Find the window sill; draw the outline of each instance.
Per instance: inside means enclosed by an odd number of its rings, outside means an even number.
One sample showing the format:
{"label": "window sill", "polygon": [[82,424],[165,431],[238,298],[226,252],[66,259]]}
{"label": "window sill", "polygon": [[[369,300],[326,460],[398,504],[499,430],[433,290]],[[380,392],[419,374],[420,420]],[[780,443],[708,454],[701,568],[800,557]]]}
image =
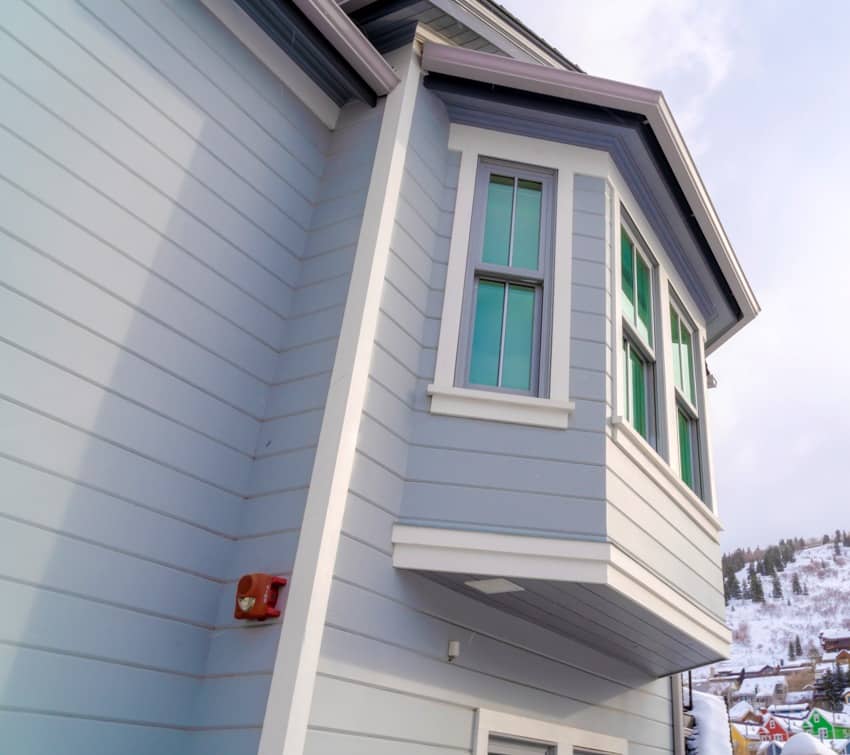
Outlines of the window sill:
{"label": "window sill", "polygon": [[558,429],[567,429],[568,419],[574,408],[573,402],[449,386],[432,385],[428,386],[427,391],[431,398],[430,412],[436,414]]}
{"label": "window sill", "polygon": [[673,469],[661,455],[622,417],[614,417],[611,421],[614,442],[637,463],[636,454],[649,461],[654,469],[659,471],[663,476],[690,505],[686,505],[677,497],[673,497],[679,507],[707,533],[716,540],[722,528],[721,522],[712,512],[709,504],[697,496],[677,475]]}

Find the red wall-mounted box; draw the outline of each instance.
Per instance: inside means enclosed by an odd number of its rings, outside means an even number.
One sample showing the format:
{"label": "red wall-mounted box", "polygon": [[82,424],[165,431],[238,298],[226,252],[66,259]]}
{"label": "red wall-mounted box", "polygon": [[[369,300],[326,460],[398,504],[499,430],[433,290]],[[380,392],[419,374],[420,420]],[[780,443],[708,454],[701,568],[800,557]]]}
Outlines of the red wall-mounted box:
{"label": "red wall-mounted box", "polygon": [[237,585],[234,615],[235,619],[263,621],[269,618],[278,618],[282,612],[276,608],[280,590],[288,583],[286,578],[263,573],[255,573],[242,576]]}

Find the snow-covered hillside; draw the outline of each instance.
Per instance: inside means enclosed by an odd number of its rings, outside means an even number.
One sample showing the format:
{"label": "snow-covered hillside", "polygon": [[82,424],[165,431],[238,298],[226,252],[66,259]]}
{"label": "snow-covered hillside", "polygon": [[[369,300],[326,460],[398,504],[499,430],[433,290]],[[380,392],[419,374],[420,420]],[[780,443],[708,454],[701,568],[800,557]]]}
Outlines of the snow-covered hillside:
{"label": "snow-covered hillside", "polygon": [[[799,635],[804,657],[812,646],[821,651],[818,632],[830,628],[850,628],[850,549],[842,548],[843,556],[836,556],[833,544],[809,548],[796,553],[796,562],[788,564],[783,572],[778,573],[783,598],[772,598],[773,586],[772,577],[761,576],[765,603],[756,603],[746,599],[731,599],[726,611],[727,623],[733,633],[732,661],[743,666],[762,664],[776,665],[783,659],[788,662],[788,643]],[[791,587],[795,573],[808,595],[795,595]],[[737,574],[741,586],[747,583],[747,568]]]}

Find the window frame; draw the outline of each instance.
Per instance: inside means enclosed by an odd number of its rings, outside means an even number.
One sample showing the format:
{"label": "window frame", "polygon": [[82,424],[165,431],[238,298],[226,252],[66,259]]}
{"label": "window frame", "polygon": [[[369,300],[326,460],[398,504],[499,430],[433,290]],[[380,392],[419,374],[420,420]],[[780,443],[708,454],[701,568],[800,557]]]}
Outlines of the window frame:
{"label": "window frame", "polygon": [[[619,373],[622,414],[632,430],[636,433],[656,451],[662,453],[662,435],[659,431],[663,424],[658,397],[660,390],[657,346],[660,328],[658,307],[660,286],[658,260],[652,253],[625,208],[621,206],[618,232],[616,289],[613,295],[617,296],[620,328],[619,342],[623,366]],[[623,234],[629,238],[635,258],[634,273],[634,304],[635,320],[639,317],[637,274],[637,261],[641,260],[649,271],[649,281],[650,343],[640,334],[635,324],[630,321],[624,311],[623,300],[625,296],[622,285],[622,252]],[[646,434],[641,433],[630,414],[632,378],[630,372],[630,361],[624,353],[633,350],[644,363],[644,378]]]}
{"label": "window frame", "polygon": [[[701,364],[699,350],[699,330],[671,286],[669,293],[668,325],[669,323],[671,362],[670,367],[673,377],[671,381],[673,398],[673,409],[676,444],[675,465],[681,481],[698,497],[705,502],[705,456],[703,452],[703,430],[704,422],[701,410],[703,405],[702,381],[697,371],[697,365]],[[679,331],[679,347],[681,355],[681,332],[683,328],[689,333],[691,345],[690,352],[691,361],[690,370],[690,379],[693,396],[692,400],[677,384],[674,360],[680,356],[673,354],[673,313],[677,316]],[[679,414],[684,416],[689,428],[692,484],[688,483],[683,476]],[[675,445],[671,441],[671,449]]]}
{"label": "window frame", "polygon": [[[455,362],[455,387],[512,394],[537,398],[549,398],[552,329],[553,263],[557,174],[555,170],[480,155],[476,173],[463,294],[463,299],[457,356]],[[504,349],[504,331],[506,323],[509,285],[534,288],[535,294],[529,390],[525,390],[470,382],[472,349],[479,285],[481,279],[505,284],[504,309],[501,337]],[[514,181],[527,180],[541,183],[540,244],[537,270],[497,265],[483,261],[485,223],[490,176],[495,175],[511,175]],[[516,197],[515,191],[513,208],[515,213]],[[514,238],[512,221],[511,243]]]}

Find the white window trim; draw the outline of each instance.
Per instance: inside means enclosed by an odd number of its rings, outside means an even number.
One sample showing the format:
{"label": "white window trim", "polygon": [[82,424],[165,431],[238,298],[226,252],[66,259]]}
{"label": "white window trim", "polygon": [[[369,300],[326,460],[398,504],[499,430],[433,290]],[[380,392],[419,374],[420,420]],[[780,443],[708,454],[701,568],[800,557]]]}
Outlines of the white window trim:
{"label": "white window trim", "polygon": [[574,749],[595,751],[612,755],[628,755],[628,740],[621,738],[494,710],[480,709],[476,711],[475,735],[472,755],[488,755],[488,745],[491,736],[495,736],[528,740],[551,747],[554,755],[574,755]]}
{"label": "white window trim", "polygon": [[[574,178],[576,174],[607,178],[610,160],[606,152],[452,123],[449,136],[449,150],[461,152],[461,158],[434,381],[428,388],[432,413],[555,428],[565,429],[574,406],[569,395],[571,286]],[[524,164],[531,164],[556,171],[555,235],[552,262],[553,266],[552,331],[548,397],[518,396],[495,391],[455,387],[455,378],[471,227],[474,193],[479,162],[482,157]]]}

